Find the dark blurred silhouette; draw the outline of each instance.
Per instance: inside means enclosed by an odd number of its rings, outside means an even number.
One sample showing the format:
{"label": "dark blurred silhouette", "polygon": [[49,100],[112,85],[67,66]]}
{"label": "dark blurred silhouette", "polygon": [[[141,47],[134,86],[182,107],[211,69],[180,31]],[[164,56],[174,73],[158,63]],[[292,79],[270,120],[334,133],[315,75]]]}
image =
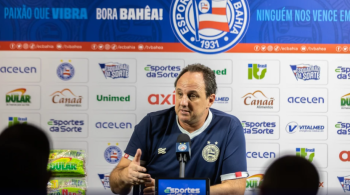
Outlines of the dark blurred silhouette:
{"label": "dark blurred silhouette", "polygon": [[297,156],[285,156],[275,161],[267,170],[264,176],[263,182],[260,187],[260,195],[316,195],[319,187],[319,176],[317,171],[315,167],[312,163],[305,159]]}
{"label": "dark blurred silhouette", "polygon": [[0,194],[9,194],[13,195],[22,194],[31,194],[42,195],[47,194],[46,189],[51,173],[47,171],[47,167],[50,150],[50,143],[48,138],[44,132],[35,126],[24,124],[18,124],[7,128],[0,134]]}

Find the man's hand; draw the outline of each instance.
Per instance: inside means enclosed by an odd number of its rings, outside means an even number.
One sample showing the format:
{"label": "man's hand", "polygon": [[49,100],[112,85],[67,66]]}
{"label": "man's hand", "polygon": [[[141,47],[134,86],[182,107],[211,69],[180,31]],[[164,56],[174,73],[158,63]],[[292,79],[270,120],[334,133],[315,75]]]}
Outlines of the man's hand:
{"label": "man's hand", "polygon": [[145,187],[146,187],[144,190],[144,195],[154,195],[155,193],[155,180],[151,178],[151,181],[145,183]]}
{"label": "man's hand", "polygon": [[146,170],[147,171],[145,167],[140,166],[141,160],[141,153],[142,155],[141,149],[138,149],[134,158],[126,169],[125,171],[127,171],[126,176],[126,180],[125,182],[130,185],[138,185],[147,181],[151,181],[151,177],[149,174],[145,174]]}

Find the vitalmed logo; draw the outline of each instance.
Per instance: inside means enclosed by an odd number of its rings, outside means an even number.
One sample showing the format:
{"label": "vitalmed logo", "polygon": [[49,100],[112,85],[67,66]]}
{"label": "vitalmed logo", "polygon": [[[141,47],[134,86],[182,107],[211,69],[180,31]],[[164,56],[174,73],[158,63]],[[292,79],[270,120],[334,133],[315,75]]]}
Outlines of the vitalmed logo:
{"label": "vitalmed logo", "polygon": [[148,65],[143,69],[146,71],[146,76],[149,78],[176,78],[180,72],[181,71],[181,67],[179,66],[172,66],[170,65],[166,66]]}
{"label": "vitalmed logo", "polygon": [[305,81],[312,80],[319,80],[320,78],[320,70],[321,70],[320,66],[316,65],[304,64],[299,64],[297,65],[290,65],[290,66],[295,77],[297,81],[301,80]]}
{"label": "vitalmed logo", "polygon": [[110,175],[108,174],[98,174],[99,177],[102,184],[104,188],[105,189],[109,188],[110,189],[109,179]]}
{"label": "vitalmed logo", "polygon": [[167,187],[164,191],[164,193],[169,194],[167,193],[174,194],[186,194],[184,193],[193,194],[200,194],[200,188],[177,188]]}
{"label": "vitalmed logo", "polygon": [[214,105],[215,104],[228,104],[230,99],[229,97],[215,97]]}
{"label": "vitalmed logo", "polygon": [[255,190],[259,189],[259,187],[263,181],[264,174],[254,174],[256,175],[249,176],[246,180],[246,190]]}
{"label": "vitalmed logo", "polygon": [[337,129],[337,134],[340,135],[350,135],[350,123],[337,122],[339,123],[335,124],[335,128]]}
{"label": "vitalmed logo", "polygon": [[51,120],[46,123],[48,124],[50,128],[49,127],[50,132],[61,132],[61,133],[65,132],[69,133],[70,132],[74,132],[81,133],[85,122],[83,121],[85,120],[65,120],[49,119]]}
{"label": "vitalmed logo", "polygon": [[341,97],[341,109],[350,109],[350,93],[347,94]]}
{"label": "vitalmed logo", "polygon": [[286,132],[292,134],[298,132],[302,132],[300,133],[307,132],[313,132],[315,133],[320,132],[324,132],[325,127],[324,125],[320,125],[298,124],[297,122],[293,121],[287,124],[285,128]]}
{"label": "vitalmed logo", "polygon": [[8,120],[8,127],[18,124],[27,124],[27,117],[9,117]]}
{"label": "vitalmed logo", "polygon": [[95,127],[99,129],[132,129],[132,123],[128,122],[118,122],[120,123],[116,122],[96,122]]}
{"label": "vitalmed logo", "polygon": [[344,79],[350,79],[350,67],[346,67],[338,66],[335,70],[335,71],[337,75],[337,79],[341,80]]}
{"label": "vitalmed logo", "polygon": [[312,162],[314,158],[315,154],[315,148],[296,148],[296,156],[298,156],[306,159],[310,162]]}
{"label": "vitalmed logo", "polygon": [[149,104],[154,105],[175,105],[175,92],[174,90],[172,94],[151,94],[148,96],[148,100]]}
{"label": "vitalmed logo", "polygon": [[349,193],[350,189],[350,175],[348,176],[339,176],[337,177],[342,188],[344,192],[344,194],[347,190]]}
{"label": "vitalmed logo", "polygon": [[258,90],[252,93],[248,93],[243,96],[243,101],[244,105],[248,106],[252,106],[257,108],[260,109],[273,109],[275,99],[273,98],[275,97],[267,97],[262,91]]}
{"label": "vitalmed logo", "polygon": [[83,98],[82,96],[78,96],[73,93],[70,89],[66,88],[64,90],[58,91],[55,92],[50,95],[52,98],[52,103],[57,104],[61,104],[66,106],[67,107],[81,107]]}
{"label": "vitalmed logo", "polygon": [[248,64],[248,80],[252,80],[254,76],[254,79],[259,80],[263,79],[264,78],[267,71],[267,64]]}
{"label": "vitalmed logo", "polygon": [[25,94],[27,90],[25,89],[27,88],[19,88],[8,92],[7,94],[6,92],[6,105],[9,106],[29,106],[31,103],[31,96]]}
{"label": "vitalmed logo", "polygon": [[276,122],[268,122],[264,121],[262,122],[256,122],[242,121],[242,123],[243,129],[245,134],[274,134],[274,129],[276,126]]}
{"label": "vitalmed logo", "polygon": [[249,158],[260,158],[267,159],[276,158],[276,153],[271,151],[247,151],[246,153],[246,157]]}
{"label": "vitalmed logo", "polygon": [[101,67],[102,72],[106,79],[111,79],[128,78],[129,76],[129,65],[124,63],[112,62],[108,62],[110,63],[99,63],[100,69]]}

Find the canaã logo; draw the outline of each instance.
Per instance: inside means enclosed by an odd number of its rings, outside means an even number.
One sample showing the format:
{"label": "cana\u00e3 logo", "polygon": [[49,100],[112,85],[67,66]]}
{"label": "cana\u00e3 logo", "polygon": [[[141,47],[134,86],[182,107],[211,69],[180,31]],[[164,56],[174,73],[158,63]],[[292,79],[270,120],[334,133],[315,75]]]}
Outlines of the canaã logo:
{"label": "cana\u00e3 logo", "polygon": [[81,96],[76,96],[70,89],[66,88],[61,91],[57,91],[50,95],[51,97],[52,95],[52,103],[57,104],[63,104],[67,107],[81,107],[83,97]]}
{"label": "cana\u00e3 logo", "polygon": [[248,93],[243,96],[242,98],[244,98],[244,105],[249,106],[256,106],[257,108],[268,109],[272,109],[274,104],[274,98],[272,97],[268,98],[262,91],[258,90],[252,93]]}

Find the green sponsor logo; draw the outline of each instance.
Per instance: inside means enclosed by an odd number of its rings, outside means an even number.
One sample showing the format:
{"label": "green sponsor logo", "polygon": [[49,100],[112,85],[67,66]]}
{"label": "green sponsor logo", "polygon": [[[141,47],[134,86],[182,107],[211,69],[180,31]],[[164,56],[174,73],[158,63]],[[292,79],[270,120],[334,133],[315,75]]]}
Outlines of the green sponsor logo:
{"label": "green sponsor logo", "polygon": [[[267,65],[265,64],[248,64],[248,79],[251,80],[253,79],[253,77],[258,80],[260,80],[264,78],[267,71]],[[258,74],[259,70],[260,72],[261,71],[259,76]]]}
{"label": "green sponsor logo", "polygon": [[296,156],[298,156],[306,159],[310,162],[312,162],[315,155],[315,148],[296,148]]}

